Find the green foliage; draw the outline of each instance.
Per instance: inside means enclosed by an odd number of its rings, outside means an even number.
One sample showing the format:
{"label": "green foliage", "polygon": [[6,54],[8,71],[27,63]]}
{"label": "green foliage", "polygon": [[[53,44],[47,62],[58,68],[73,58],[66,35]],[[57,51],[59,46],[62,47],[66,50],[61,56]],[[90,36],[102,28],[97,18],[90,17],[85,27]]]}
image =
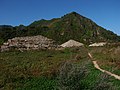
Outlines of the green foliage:
{"label": "green foliage", "polygon": [[99,76],[98,77],[97,82],[96,80],[94,87],[93,85],[92,90],[118,90],[118,87],[113,86],[113,83],[109,82],[109,80],[111,77],[104,73]]}
{"label": "green foliage", "polygon": [[4,42],[4,40],[2,39],[0,39],[0,44],[1,46]]}
{"label": "green foliage", "polygon": [[41,78],[37,77],[35,78],[33,78],[26,80],[23,81],[24,86],[18,88],[15,90],[56,90],[56,80],[54,79],[52,79],[44,77],[39,77]]}
{"label": "green foliage", "polygon": [[5,41],[10,38],[12,38],[16,36],[16,31],[12,28],[14,27],[2,27],[4,28],[0,28],[0,39],[4,41]]}

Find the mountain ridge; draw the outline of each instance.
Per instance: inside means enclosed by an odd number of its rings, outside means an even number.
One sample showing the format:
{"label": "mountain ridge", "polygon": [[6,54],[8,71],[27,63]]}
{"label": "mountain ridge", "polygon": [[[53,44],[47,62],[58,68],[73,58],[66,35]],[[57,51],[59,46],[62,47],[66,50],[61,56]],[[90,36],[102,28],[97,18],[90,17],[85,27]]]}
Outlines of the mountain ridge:
{"label": "mountain ridge", "polygon": [[[52,39],[59,43],[60,44],[65,42],[71,39],[73,39],[80,42],[87,44],[91,44],[90,43],[107,41],[108,42],[115,42],[120,41],[120,36],[119,36],[111,31],[107,30],[104,28],[98,25],[93,21],[92,20],[81,15],[75,12],[71,12],[59,18],[54,18],[50,20],[48,20],[42,19],[34,22],[27,26],[22,25],[10,28],[9,27],[2,29],[0,29],[0,33],[2,30],[2,33],[6,31],[8,32],[8,35],[9,36],[3,35],[1,35],[0,38],[3,36],[5,40],[4,41],[9,38],[25,36],[27,36],[42,35]],[[13,33],[14,34],[10,35],[9,34]],[[9,29],[11,30],[8,30]]]}

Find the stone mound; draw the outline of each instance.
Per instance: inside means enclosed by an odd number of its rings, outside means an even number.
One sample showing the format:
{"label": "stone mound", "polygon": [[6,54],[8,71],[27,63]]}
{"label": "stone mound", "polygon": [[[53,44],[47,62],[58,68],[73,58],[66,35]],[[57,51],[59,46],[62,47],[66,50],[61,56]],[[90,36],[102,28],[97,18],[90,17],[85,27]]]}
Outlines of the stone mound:
{"label": "stone mound", "polygon": [[1,51],[7,51],[11,49],[12,48],[23,50],[30,50],[45,49],[49,49],[54,48],[57,46],[53,43],[55,42],[51,39],[47,39],[49,38],[39,35],[37,36],[32,36],[20,37],[16,37],[12,39],[8,39],[8,41],[1,46]]}
{"label": "stone mound", "polygon": [[84,46],[84,44],[76,41],[74,40],[70,40],[66,42],[59,46],[64,47],[77,47]]}

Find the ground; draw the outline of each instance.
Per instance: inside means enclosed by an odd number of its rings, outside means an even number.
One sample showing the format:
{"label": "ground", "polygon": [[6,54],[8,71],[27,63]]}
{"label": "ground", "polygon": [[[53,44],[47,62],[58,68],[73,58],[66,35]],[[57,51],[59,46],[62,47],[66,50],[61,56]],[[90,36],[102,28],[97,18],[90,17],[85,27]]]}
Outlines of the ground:
{"label": "ground", "polygon": [[[119,72],[119,68],[117,64],[118,59],[114,59],[116,62],[113,61],[114,64],[109,63],[109,60],[103,58],[107,57],[108,51],[113,52],[109,50],[114,50],[111,48],[104,47],[96,48],[86,48],[83,47],[79,48],[70,48],[72,49],[67,48],[63,50],[58,51],[54,50],[48,50],[28,51],[21,52],[19,51],[14,51],[4,52],[0,53],[0,90],[76,90],[104,90],[119,90],[120,88],[119,86],[120,82],[112,77],[109,76],[104,73],[100,72],[99,70],[95,69],[88,55],[88,51],[93,55],[94,59],[96,59],[99,63],[102,68],[109,70],[111,70],[110,68],[112,67],[112,72],[116,72],[115,73],[120,75]],[[114,57],[119,58],[117,55]],[[113,71],[114,67],[116,71]],[[105,53],[107,54],[103,54],[103,51]],[[115,48],[114,48],[115,51],[117,49]],[[105,59],[105,63],[103,62]]]}

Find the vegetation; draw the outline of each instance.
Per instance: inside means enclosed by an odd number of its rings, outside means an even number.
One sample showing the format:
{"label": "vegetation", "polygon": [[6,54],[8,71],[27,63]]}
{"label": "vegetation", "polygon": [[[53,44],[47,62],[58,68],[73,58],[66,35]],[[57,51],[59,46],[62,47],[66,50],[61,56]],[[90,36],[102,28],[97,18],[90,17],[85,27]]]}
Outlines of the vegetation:
{"label": "vegetation", "polygon": [[120,57],[119,56],[120,52],[120,48],[118,47],[110,47],[112,46],[108,47],[109,46],[105,47],[97,47],[91,48],[91,52],[93,55],[95,60],[97,60],[100,66],[104,69],[112,72],[116,74],[120,75],[120,70],[119,72],[120,68],[120,65],[119,67],[120,63]]}
{"label": "vegetation", "polygon": [[84,48],[70,48],[72,49],[67,48],[67,49],[60,51],[49,50],[37,51],[26,51],[22,52],[18,51],[14,51],[4,52],[0,53],[0,89],[3,90],[50,90],[76,90],[74,89],[81,90],[101,90],[101,88],[104,90],[119,90],[119,81],[115,80],[115,79],[104,74],[94,68],[92,63],[89,59],[88,55],[87,54],[87,50]]}

